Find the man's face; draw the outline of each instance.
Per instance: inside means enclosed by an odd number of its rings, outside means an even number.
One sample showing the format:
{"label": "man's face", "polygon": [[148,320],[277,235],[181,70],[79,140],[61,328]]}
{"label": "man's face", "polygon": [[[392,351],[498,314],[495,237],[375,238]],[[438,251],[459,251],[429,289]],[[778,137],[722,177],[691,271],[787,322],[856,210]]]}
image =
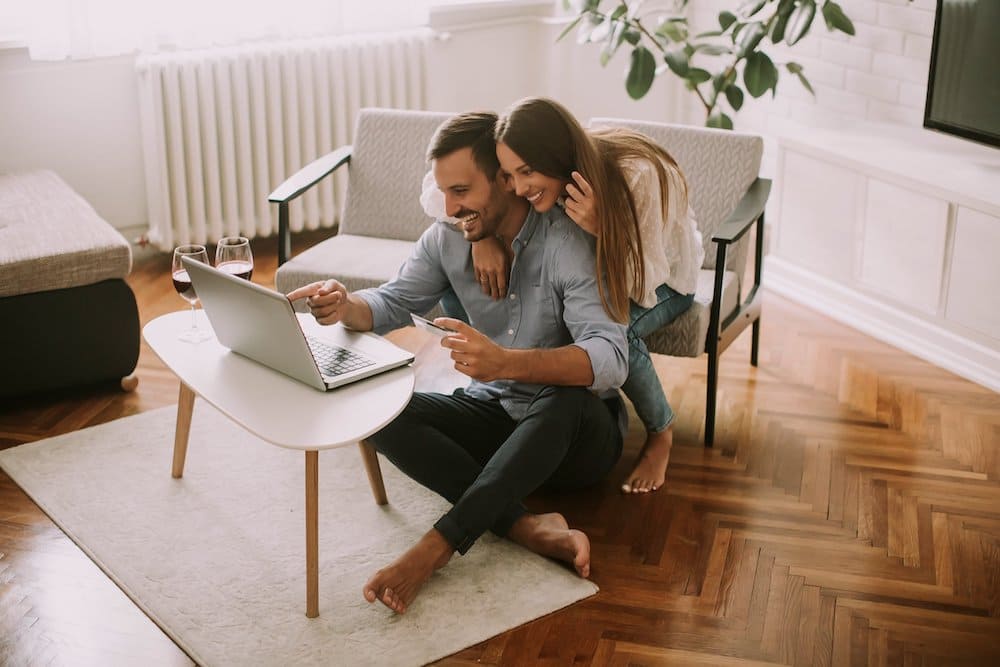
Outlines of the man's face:
{"label": "man's face", "polygon": [[460,220],[458,227],[463,233],[467,241],[473,242],[495,235],[508,210],[510,199],[502,172],[498,171],[496,178],[491,181],[476,165],[471,148],[463,148],[433,161],[433,172],[436,183],[444,195],[446,214]]}

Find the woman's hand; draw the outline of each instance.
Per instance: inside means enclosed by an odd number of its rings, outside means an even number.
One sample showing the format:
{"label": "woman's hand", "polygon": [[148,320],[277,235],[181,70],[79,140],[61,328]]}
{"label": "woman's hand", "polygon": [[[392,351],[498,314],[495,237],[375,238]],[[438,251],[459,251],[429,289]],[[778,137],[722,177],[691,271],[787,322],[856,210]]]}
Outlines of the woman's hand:
{"label": "woman's hand", "polygon": [[484,293],[496,300],[503,299],[506,295],[510,265],[509,258],[500,240],[494,237],[489,237],[480,241],[472,243],[472,256],[476,279]]}
{"label": "woman's hand", "polygon": [[567,197],[565,201],[565,209],[569,217],[584,230],[594,236],[599,236],[596,215],[596,204],[591,186],[578,171],[572,171],[572,177],[575,181],[566,185]]}

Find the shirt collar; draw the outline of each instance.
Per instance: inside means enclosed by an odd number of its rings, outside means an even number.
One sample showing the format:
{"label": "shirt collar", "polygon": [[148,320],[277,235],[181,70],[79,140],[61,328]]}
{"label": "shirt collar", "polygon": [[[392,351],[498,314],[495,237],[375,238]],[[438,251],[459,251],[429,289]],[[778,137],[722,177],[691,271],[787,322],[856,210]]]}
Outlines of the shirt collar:
{"label": "shirt collar", "polygon": [[543,219],[543,214],[539,214],[534,208],[529,208],[529,212],[521,229],[518,234],[514,239],[515,243],[519,242],[522,246],[527,245],[535,233]]}

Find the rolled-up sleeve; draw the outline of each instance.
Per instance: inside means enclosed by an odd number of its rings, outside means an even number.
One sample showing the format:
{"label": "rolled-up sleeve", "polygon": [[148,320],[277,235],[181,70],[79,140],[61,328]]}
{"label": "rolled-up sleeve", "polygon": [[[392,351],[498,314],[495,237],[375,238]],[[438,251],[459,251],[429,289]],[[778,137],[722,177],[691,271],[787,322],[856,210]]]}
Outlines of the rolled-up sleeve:
{"label": "rolled-up sleeve", "polygon": [[402,266],[397,277],[377,288],[359,290],[354,294],[364,300],[371,309],[373,321],[373,331],[380,334],[411,324],[410,313],[423,313],[431,309],[447,290],[450,284],[440,261],[441,246],[436,237],[441,233],[440,224],[433,224],[418,239],[410,256]]}
{"label": "rolled-up sleeve", "polygon": [[592,246],[581,233],[571,229],[564,240],[557,245],[553,275],[557,279],[563,300],[563,320],[573,339],[573,344],[584,350],[589,356],[594,379],[590,389],[599,393],[618,388],[625,382],[628,374],[628,357],[627,328],[625,324],[616,322],[609,317],[601,303],[599,294]]}

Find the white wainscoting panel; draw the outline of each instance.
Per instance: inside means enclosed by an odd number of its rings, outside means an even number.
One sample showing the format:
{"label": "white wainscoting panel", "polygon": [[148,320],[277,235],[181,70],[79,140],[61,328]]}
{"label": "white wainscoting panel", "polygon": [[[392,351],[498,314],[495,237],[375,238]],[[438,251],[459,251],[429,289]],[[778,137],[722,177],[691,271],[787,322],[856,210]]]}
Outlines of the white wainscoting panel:
{"label": "white wainscoting panel", "polygon": [[895,131],[881,124],[786,133],[778,139],[778,171],[774,178],[780,205],[770,220],[777,240],[767,258],[764,286],[992,389],[1000,392],[1000,263],[995,259],[1000,243],[1000,151],[932,133]]}
{"label": "white wainscoting panel", "polygon": [[857,214],[856,203],[861,180],[853,171],[795,152],[789,152],[784,155],[783,182],[781,188],[781,220],[790,222],[781,225],[777,242],[780,254],[817,273],[836,278],[847,280],[851,278],[854,252],[853,231]]}
{"label": "white wainscoting panel", "polygon": [[859,280],[866,287],[930,314],[936,313],[939,305],[947,230],[948,202],[875,179],[868,179],[862,242],[862,256]]}
{"label": "white wainscoting panel", "polygon": [[946,314],[948,319],[981,333],[1000,342],[1000,286],[997,282],[997,251],[1000,246],[1000,218],[960,205],[957,216],[950,281],[947,296]]}

